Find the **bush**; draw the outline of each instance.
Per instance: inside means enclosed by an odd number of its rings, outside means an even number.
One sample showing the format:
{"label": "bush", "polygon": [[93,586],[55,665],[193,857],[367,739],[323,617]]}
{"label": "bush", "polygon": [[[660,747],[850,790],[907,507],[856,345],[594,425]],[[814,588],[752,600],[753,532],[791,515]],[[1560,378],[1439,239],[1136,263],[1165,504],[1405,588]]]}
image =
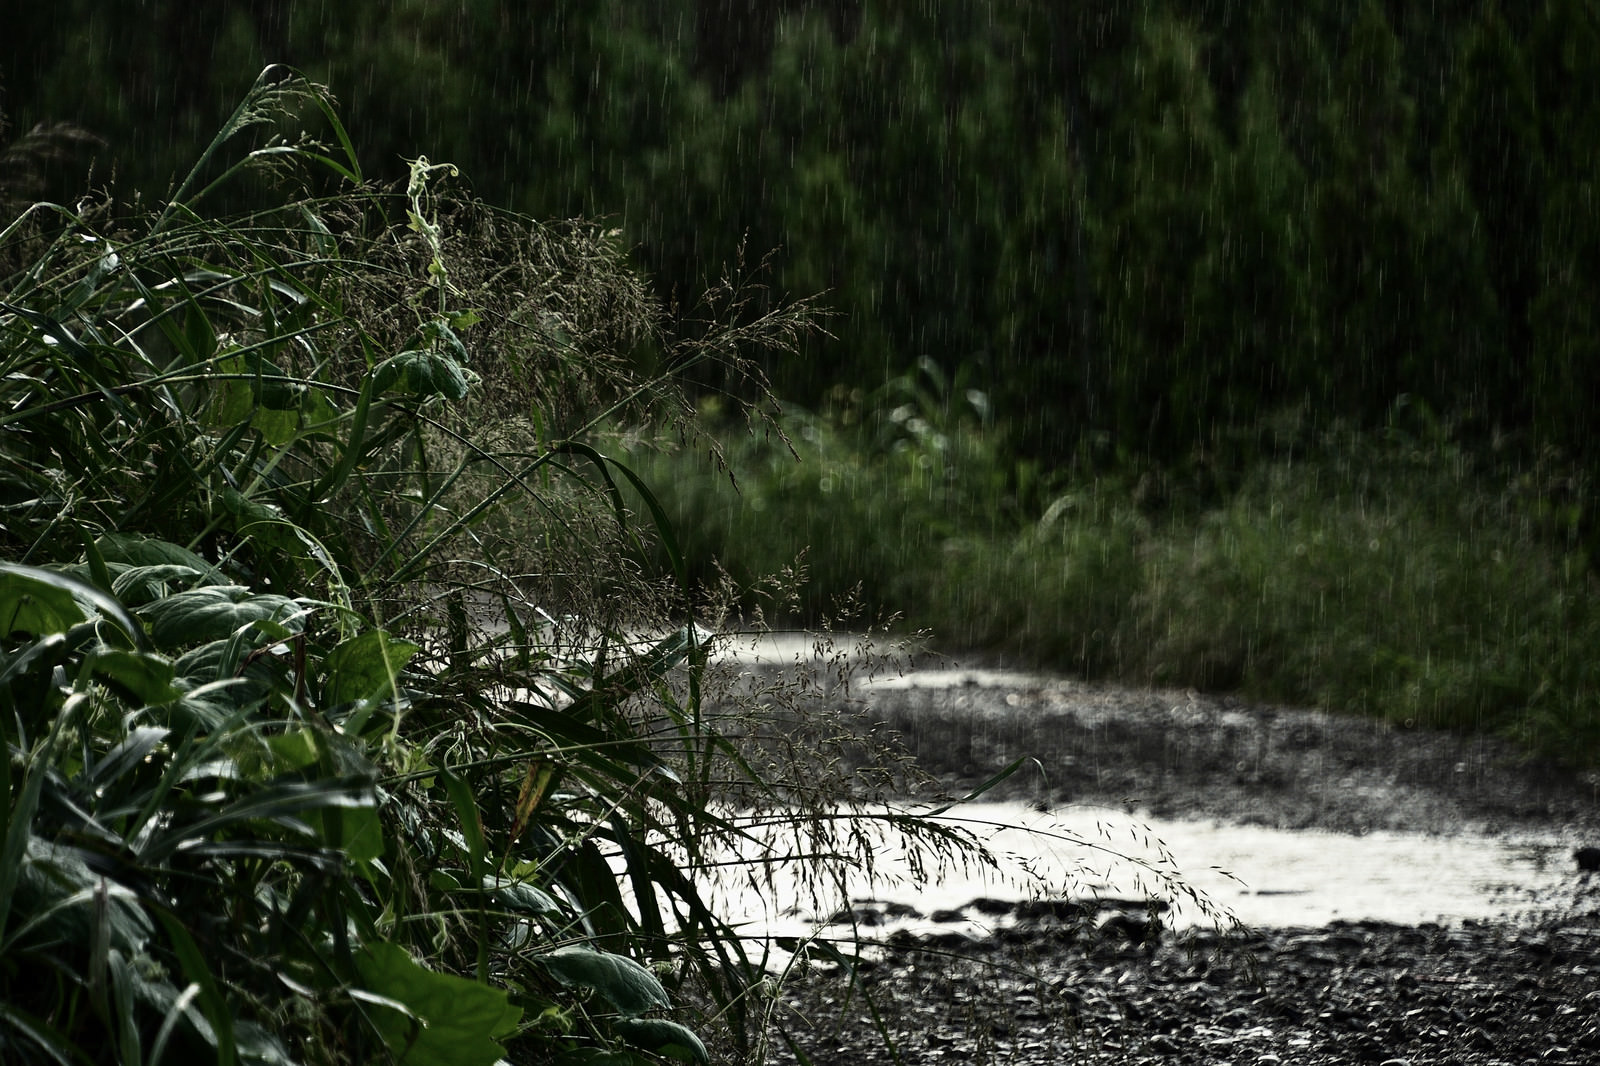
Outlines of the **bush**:
{"label": "bush", "polygon": [[[696,618],[718,616],[718,600],[695,601],[673,532],[645,479],[609,454],[604,425],[633,420],[698,433],[678,383],[686,370],[713,360],[738,377],[747,351],[788,345],[807,326],[803,307],[744,321],[732,286],[689,341],[671,338],[609,231],[579,223],[549,228],[447,192],[452,170],[417,159],[405,189],[368,187],[325,92],[282,70],[265,73],[168,205],[151,214],[100,203],[32,206],[1,233],[0,507],[0,731],[7,802],[0,869],[0,1054],[8,1061],[493,1063],[497,1061],[622,1062],[759,1053],[772,1005],[764,969],[709,901],[707,872],[726,867],[769,879],[788,853],[750,851],[753,827],[784,824],[816,886],[871,858],[869,838],[851,828],[867,778],[827,770],[852,738],[847,715],[808,725],[804,684],[720,699],[713,643]],[[265,171],[278,201],[248,215],[208,218],[202,204],[220,183]],[[971,838],[883,807],[876,818],[911,843],[963,854]],[[330,143],[279,133],[301,114],[321,115]],[[695,1029],[667,1012],[700,1003]]]}
{"label": "bush", "polygon": [[1585,765],[1600,757],[1600,730],[1588,649],[1600,641],[1592,569],[1582,547],[1584,481],[1554,454],[1520,466],[1513,454],[1473,454],[1425,412],[1401,409],[1383,434],[1337,426],[1317,436],[1300,419],[1284,416],[1222,442],[1231,453],[1179,467],[1093,477],[1005,462],[1004,430],[930,385],[915,406],[897,399],[928,376],[903,379],[879,397],[786,419],[796,456],[774,441],[749,440],[738,454],[738,489],[677,453],[651,458],[652,478],[674,489],[662,502],[679,526],[691,568],[717,558],[740,578],[800,557],[812,582],[811,597],[788,606],[804,620],[854,590],[870,611],[902,615],[946,650],[1004,656],[1014,662],[1139,683],[1221,690],[1384,717],[1402,725],[1511,734],[1531,752]]}

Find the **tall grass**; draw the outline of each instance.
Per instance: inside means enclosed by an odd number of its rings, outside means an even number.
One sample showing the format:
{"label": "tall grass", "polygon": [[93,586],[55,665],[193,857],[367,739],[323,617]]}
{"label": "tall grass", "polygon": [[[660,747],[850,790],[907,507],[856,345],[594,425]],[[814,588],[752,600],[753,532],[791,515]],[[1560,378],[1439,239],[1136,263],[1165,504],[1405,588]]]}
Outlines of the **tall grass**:
{"label": "tall grass", "polygon": [[1338,425],[1316,433],[1287,418],[1225,465],[1096,477],[1042,472],[1010,461],[1003,425],[985,421],[983,400],[919,372],[874,397],[788,421],[795,454],[755,437],[729,456],[742,475],[737,487],[681,454],[656,455],[646,469],[673,492],[664,500],[693,562],[716,558],[742,578],[801,557],[814,583],[810,599],[793,606],[804,617],[866,576],[865,601],[931,631],[936,645],[1103,678],[1220,690],[1383,717],[1402,726],[1498,732],[1514,737],[1529,753],[1587,766],[1600,760],[1600,723],[1593,650],[1600,645],[1594,571],[1576,536],[1584,492],[1558,457],[1481,456],[1464,451],[1434,420],[1407,418],[1403,407],[1387,431],[1358,432]]}
{"label": "tall grass", "polygon": [[[747,352],[789,346],[807,326],[804,307],[747,317],[738,284],[729,284],[690,340],[674,339],[609,231],[581,223],[546,228],[451,192],[451,169],[417,159],[405,189],[368,187],[326,92],[278,69],[266,72],[169,203],[148,214],[103,201],[29,207],[0,233],[0,731],[6,811],[0,853],[0,1054],[7,1062],[618,1063],[760,1055],[774,1008],[765,968],[706,895],[707,872],[732,865],[757,882],[788,861],[822,884],[872,860],[872,838],[855,830],[871,780],[832,769],[855,737],[830,694],[826,717],[805,714],[810,683],[722,693],[709,630],[730,596],[696,588],[651,482],[614,456],[604,426],[644,422],[699,433],[678,382],[706,360],[738,378]],[[881,803],[872,817],[911,846],[954,858],[983,856],[967,835]],[[220,184],[264,173],[260,212],[211,218],[204,207]],[[326,142],[286,133],[308,115],[322,124]],[[875,742],[883,781],[906,772]]]}

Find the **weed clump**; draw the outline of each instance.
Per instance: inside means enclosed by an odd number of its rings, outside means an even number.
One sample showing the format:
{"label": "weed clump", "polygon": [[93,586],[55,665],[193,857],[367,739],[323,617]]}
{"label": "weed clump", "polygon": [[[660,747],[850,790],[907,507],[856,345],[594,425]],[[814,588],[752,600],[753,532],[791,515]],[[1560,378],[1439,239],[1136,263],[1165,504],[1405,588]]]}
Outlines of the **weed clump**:
{"label": "weed clump", "polygon": [[[728,581],[694,582],[665,506],[616,446],[641,426],[716,449],[683,391],[688,371],[714,362],[720,380],[751,383],[739,409],[759,421],[762,379],[747,354],[789,348],[811,325],[805,305],[756,313],[738,278],[713,293],[692,336],[673,337],[610,230],[579,222],[545,227],[456,193],[450,169],[418,159],[404,189],[369,186],[326,92],[285,71],[267,71],[169,202],[157,212],[34,204],[0,231],[0,710],[6,816],[0,846],[0,1053],[9,1062],[213,1058],[221,1062],[632,1062],[760,1055],[774,1008],[766,962],[715,904],[719,869],[768,885],[788,865],[823,894],[882,845],[863,818],[942,862],[982,854],[972,837],[870,800],[910,773],[887,740],[837,714],[811,714],[812,684],[748,686],[722,662],[716,630],[740,595]],[[211,217],[204,206],[218,187],[265,167],[278,199],[248,214]],[[321,116],[327,142],[280,133],[292,115]]]}

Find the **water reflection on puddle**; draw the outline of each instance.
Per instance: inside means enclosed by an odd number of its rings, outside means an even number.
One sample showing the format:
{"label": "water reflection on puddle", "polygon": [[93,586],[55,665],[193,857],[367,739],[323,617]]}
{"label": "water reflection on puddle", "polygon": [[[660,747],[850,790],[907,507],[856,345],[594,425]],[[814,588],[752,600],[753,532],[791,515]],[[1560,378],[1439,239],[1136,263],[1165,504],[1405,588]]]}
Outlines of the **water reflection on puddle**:
{"label": "water reflection on puddle", "polygon": [[[1324,925],[1335,920],[1414,923],[1496,918],[1558,904],[1576,883],[1570,841],[1553,838],[1502,839],[1462,834],[1438,837],[1380,830],[1359,836],[1308,830],[1283,830],[1205,821],[1169,821],[1095,808],[1067,807],[1046,813],[1015,803],[971,803],[952,810],[948,820],[971,827],[1002,861],[1000,870],[957,869],[930,883],[911,879],[892,839],[878,849],[879,880],[860,876],[830,898],[811,900],[797,876],[755,892],[724,893],[725,912],[749,915],[751,932],[802,936],[860,899],[880,901],[868,913],[889,915],[876,933],[947,929],[950,921],[930,922],[928,915],[960,911],[967,930],[980,935],[1005,920],[967,904],[979,899],[1070,898],[1174,898],[1174,884],[1185,884],[1244,924],[1264,928]],[[1008,671],[920,669],[903,674],[893,671],[854,679],[859,692],[1029,685],[1040,679]],[[824,676],[826,656],[809,634],[790,633],[743,640],[720,652],[730,661],[754,665],[810,666]],[[1166,923],[1177,928],[1213,924],[1216,912],[1179,894]]]}
{"label": "water reflection on puddle", "polygon": [[[877,900],[875,907],[854,909],[876,924],[875,936],[903,928],[918,932],[956,927],[980,936],[1006,920],[969,905],[979,899],[1020,899],[1036,896],[1126,899],[1173,898],[1173,888],[1180,880],[1247,925],[1258,927],[1321,926],[1335,920],[1373,920],[1407,924],[1505,916],[1550,901],[1575,880],[1567,844],[1554,840],[1508,841],[1469,836],[1433,837],[1383,831],[1358,836],[1190,821],[1166,821],[1090,808],[1066,808],[1044,814],[1019,804],[971,803],[951,811],[946,820],[971,828],[1000,860],[1000,869],[949,870],[935,883],[912,880],[895,844],[886,841],[878,853],[879,879],[856,878],[847,888],[850,901]],[[798,884],[779,882],[772,891],[726,895],[727,912],[747,915],[753,934],[804,935],[849,907],[838,893],[812,900]],[[1215,915],[1180,894],[1165,921],[1179,928],[1213,924]]]}

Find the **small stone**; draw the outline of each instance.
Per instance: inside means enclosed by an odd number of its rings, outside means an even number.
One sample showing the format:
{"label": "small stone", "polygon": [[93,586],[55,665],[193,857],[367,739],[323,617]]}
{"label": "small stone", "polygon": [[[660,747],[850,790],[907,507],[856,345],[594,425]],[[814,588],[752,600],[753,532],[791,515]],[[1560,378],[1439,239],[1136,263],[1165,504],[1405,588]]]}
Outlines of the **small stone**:
{"label": "small stone", "polygon": [[1576,849],[1573,855],[1580,871],[1589,872],[1600,871],[1600,847],[1589,846]]}
{"label": "small stone", "polygon": [[1158,1054],[1169,1056],[1177,1054],[1181,1051],[1181,1045],[1171,1037],[1164,1034],[1158,1034],[1147,1041],[1146,1046],[1149,1050]]}

